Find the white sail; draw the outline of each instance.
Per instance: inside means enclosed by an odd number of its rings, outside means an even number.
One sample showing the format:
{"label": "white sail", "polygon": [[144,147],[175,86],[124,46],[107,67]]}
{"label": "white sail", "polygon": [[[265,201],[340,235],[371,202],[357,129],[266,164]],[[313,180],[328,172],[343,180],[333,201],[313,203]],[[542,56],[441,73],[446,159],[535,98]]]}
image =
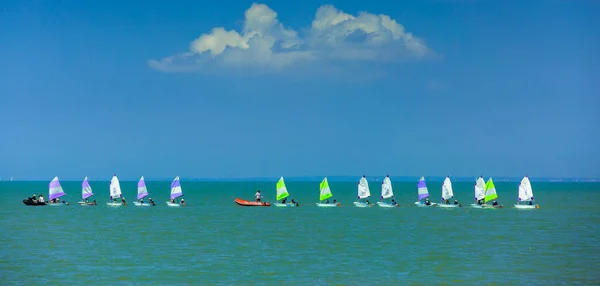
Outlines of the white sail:
{"label": "white sail", "polygon": [[444,181],[442,188],[442,198],[443,200],[447,200],[453,197],[453,192],[452,185],[451,181],[449,177],[446,177],[446,178]]}
{"label": "white sail", "polygon": [[367,180],[365,176],[363,176],[360,180],[358,186],[358,198],[361,199],[370,197],[370,193],[369,186]]}
{"label": "white sail", "polygon": [[518,200],[521,201],[530,201],[534,199],[533,194],[532,187],[530,182],[527,176],[525,176],[522,180],[519,186]]}
{"label": "white sail", "polygon": [[389,177],[390,176],[386,176],[383,181],[382,183],[381,196],[382,199],[387,199],[393,197],[393,193],[391,181]]}
{"label": "white sail", "polygon": [[481,177],[480,177],[476,180],[475,189],[475,200],[482,200],[485,196],[485,182],[483,178]]}
{"label": "white sail", "polygon": [[120,185],[119,180],[116,175],[114,175],[111,180],[110,187],[110,197],[111,199],[115,199],[121,197],[122,194]]}

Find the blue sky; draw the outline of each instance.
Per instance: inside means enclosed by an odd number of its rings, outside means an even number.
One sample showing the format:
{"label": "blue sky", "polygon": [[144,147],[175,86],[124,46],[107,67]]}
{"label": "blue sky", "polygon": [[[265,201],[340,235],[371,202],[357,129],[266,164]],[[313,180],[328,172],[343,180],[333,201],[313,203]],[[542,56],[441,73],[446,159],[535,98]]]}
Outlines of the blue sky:
{"label": "blue sky", "polygon": [[372,175],[417,176],[423,175],[490,176],[600,177],[600,60],[599,3],[591,1],[269,1],[261,2],[151,1],[70,1],[2,1],[0,14],[0,176],[33,179],[104,177],[108,180],[114,172],[124,179],[175,177],[226,178],[296,176]]}

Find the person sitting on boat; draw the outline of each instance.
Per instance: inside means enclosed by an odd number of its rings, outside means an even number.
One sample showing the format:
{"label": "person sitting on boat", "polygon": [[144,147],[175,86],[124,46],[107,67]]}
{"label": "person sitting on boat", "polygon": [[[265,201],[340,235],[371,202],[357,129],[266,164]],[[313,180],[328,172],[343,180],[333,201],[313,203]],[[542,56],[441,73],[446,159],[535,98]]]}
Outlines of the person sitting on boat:
{"label": "person sitting on boat", "polygon": [[41,203],[45,203],[45,202],[44,198],[42,194],[41,193],[38,199],[38,202]]}
{"label": "person sitting on boat", "polygon": [[260,202],[262,197],[260,190],[257,190],[256,195],[255,193],[255,198],[256,202]]}
{"label": "person sitting on boat", "polygon": [[327,199],[325,203],[325,204],[329,204],[330,203],[328,199]]}
{"label": "person sitting on boat", "polygon": [[155,206],[155,203],[152,198],[149,198],[149,204],[152,204],[150,205]]}
{"label": "person sitting on boat", "polygon": [[425,205],[431,205],[431,201],[430,203],[429,198],[426,198],[425,201]]}
{"label": "person sitting on boat", "polygon": [[367,205],[371,205],[371,204],[367,199],[366,202]]}
{"label": "person sitting on boat", "polygon": [[337,204],[337,202],[335,198],[333,201],[333,204]]}
{"label": "person sitting on boat", "polygon": [[37,203],[37,198],[36,194],[32,194],[34,195],[30,198],[34,203]]}
{"label": "person sitting on boat", "polygon": [[170,203],[171,201],[171,203],[175,203],[175,199],[171,199]]}
{"label": "person sitting on boat", "polygon": [[529,201],[529,205],[533,205],[533,201]]}
{"label": "person sitting on boat", "polygon": [[182,206],[186,206],[186,203],[184,199],[181,199],[180,204]]}
{"label": "person sitting on boat", "polygon": [[121,197],[122,201],[122,205],[125,205],[123,206],[127,205],[126,201],[124,197]]}
{"label": "person sitting on boat", "polygon": [[294,205],[298,206],[298,204],[292,197],[291,204]]}
{"label": "person sitting on boat", "polygon": [[449,199],[446,199],[445,202],[445,204],[449,205],[450,203],[449,204]]}
{"label": "person sitting on boat", "polygon": [[287,200],[287,198],[284,198],[281,202],[282,204],[286,204]]}
{"label": "person sitting on boat", "polygon": [[455,198],[454,203],[456,205],[460,204],[459,203]]}
{"label": "person sitting on boat", "polygon": [[493,206],[497,206],[498,204],[498,203],[494,198],[494,200],[492,204]]}
{"label": "person sitting on boat", "polygon": [[397,203],[393,197],[391,201],[392,205],[397,205]]}

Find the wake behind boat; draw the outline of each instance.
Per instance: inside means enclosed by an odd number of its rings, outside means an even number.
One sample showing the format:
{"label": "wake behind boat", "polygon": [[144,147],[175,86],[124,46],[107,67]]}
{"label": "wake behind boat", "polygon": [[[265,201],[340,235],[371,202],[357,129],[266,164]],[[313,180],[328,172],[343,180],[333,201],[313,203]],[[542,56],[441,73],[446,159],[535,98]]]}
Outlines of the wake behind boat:
{"label": "wake behind boat", "polygon": [[[396,203],[395,199],[392,197],[394,196],[391,181],[389,175],[386,175],[386,176],[382,182],[381,191],[381,201],[377,202],[378,207],[392,208],[396,207],[400,207],[400,205]],[[385,200],[391,198],[391,202],[386,202]]]}
{"label": "wake behind boat", "polygon": [[[535,204],[534,203],[534,199],[532,187],[530,182],[527,176],[525,176],[520,183],[518,189],[518,200],[517,204],[514,205],[515,208],[520,209],[535,209],[539,208],[539,205]],[[528,202],[528,204],[521,204],[521,202]]]}
{"label": "wake behind boat", "polygon": [[[279,207],[296,207],[300,205],[293,199],[292,199],[290,203],[287,203],[287,197],[289,197],[289,194],[285,185],[284,179],[282,175],[276,185],[276,203],[273,203],[274,206]],[[281,203],[277,203],[280,199]]]}
{"label": "wake behind boat", "polygon": [[[374,206],[366,199],[370,197],[370,192],[368,182],[365,175],[363,175],[358,184],[357,193],[358,200],[353,203],[357,207],[361,207],[361,208]],[[361,201],[361,199],[365,199],[365,201]]]}
{"label": "wake behind boat", "polygon": [[[319,200],[321,201],[315,204],[319,207],[337,207],[342,205],[339,203],[334,199],[332,204],[329,202],[329,198],[333,196],[328,183],[327,177],[325,177],[320,184],[320,189]],[[322,202],[325,200],[325,203]]]}

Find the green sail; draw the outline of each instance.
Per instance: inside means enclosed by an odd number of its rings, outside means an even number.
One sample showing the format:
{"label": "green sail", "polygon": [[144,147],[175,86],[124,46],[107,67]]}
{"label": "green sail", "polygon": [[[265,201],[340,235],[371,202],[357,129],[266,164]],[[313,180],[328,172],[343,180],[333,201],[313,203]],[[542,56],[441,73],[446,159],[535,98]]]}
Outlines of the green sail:
{"label": "green sail", "polygon": [[498,198],[494,184],[492,178],[490,177],[486,183],[485,185],[484,194],[485,192],[484,202],[486,203],[497,198]]}
{"label": "green sail", "polygon": [[276,200],[281,200],[289,196],[289,194],[285,185],[283,177],[280,177],[280,178],[276,185],[276,189],[277,193]]}
{"label": "green sail", "polygon": [[320,184],[320,200],[322,201],[332,197],[332,194],[330,189],[329,186],[326,176]]}

